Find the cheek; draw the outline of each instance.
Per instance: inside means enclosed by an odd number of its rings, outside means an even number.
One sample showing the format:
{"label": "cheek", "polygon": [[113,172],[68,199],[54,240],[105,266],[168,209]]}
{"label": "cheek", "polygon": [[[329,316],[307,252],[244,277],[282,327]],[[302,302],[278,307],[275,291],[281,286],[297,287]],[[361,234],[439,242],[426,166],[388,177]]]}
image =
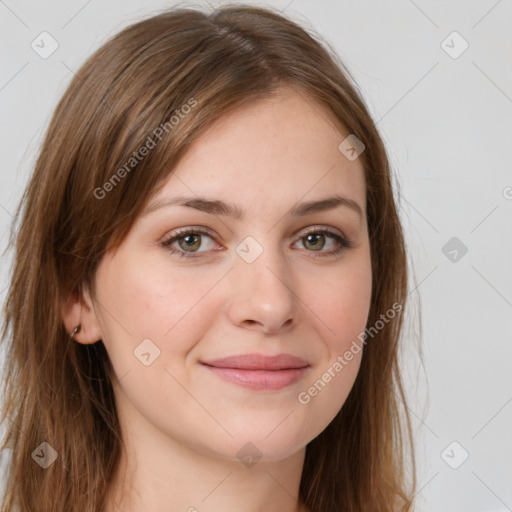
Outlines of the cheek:
{"label": "cheek", "polygon": [[319,327],[325,334],[324,339],[332,351],[342,354],[357,336],[365,329],[371,304],[372,282],[370,260],[362,260],[356,264],[343,270],[335,279],[330,279],[323,287],[318,289],[310,308],[321,320]]}
{"label": "cheek", "polygon": [[154,362],[163,364],[166,359],[177,361],[175,357],[178,353],[186,353],[201,336],[202,326],[207,325],[215,319],[215,313],[209,295],[222,274],[215,272],[209,272],[199,279],[196,271],[192,269],[169,269],[150,261],[138,260],[125,254],[117,254],[115,265],[106,263],[102,268],[98,269],[98,279],[102,284],[98,292],[102,322],[102,329],[105,335],[104,341],[114,359],[123,358],[124,365],[133,365],[133,352],[143,340],[149,339],[159,348],[161,357]]}
{"label": "cheek", "polygon": [[330,281],[332,284],[325,286],[322,293],[317,293],[311,307],[317,318],[315,328],[324,347],[318,351],[323,354],[312,376],[305,384],[297,398],[305,416],[304,435],[311,438],[319,434],[333,419],[342,407],[352,388],[358,374],[364,348],[358,336],[363,332],[367,323],[371,300],[371,268],[368,260],[360,260],[357,265],[344,268],[336,278]]}

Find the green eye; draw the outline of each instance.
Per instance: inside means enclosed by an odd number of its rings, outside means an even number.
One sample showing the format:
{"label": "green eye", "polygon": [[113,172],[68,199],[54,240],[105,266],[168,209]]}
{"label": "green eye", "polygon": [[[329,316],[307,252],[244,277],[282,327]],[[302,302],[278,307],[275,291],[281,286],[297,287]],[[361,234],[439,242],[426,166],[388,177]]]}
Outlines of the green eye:
{"label": "green eye", "polygon": [[[183,258],[197,258],[213,249],[213,238],[210,233],[200,229],[184,228],[171,236],[160,244],[167,249],[173,254],[178,254]],[[352,243],[344,237],[335,232],[325,228],[321,229],[316,228],[302,235],[296,243],[301,242],[307,252],[318,253],[313,256],[318,257],[325,257],[334,256],[339,254],[346,249],[353,247]],[[203,250],[198,250],[204,247],[204,237],[210,241],[208,246]],[[330,244],[335,246],[328,250],[322,250]]]}

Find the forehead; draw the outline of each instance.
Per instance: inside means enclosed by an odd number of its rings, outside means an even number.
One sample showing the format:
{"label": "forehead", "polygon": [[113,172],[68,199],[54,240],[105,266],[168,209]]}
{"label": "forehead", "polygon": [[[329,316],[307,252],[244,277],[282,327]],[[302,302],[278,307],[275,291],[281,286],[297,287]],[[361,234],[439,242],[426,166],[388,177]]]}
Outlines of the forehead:
{"label": "forehead", "polygon": [[361,158],[350,162],[337,147],[350,133],[339,129],[332,116],[324,108],[301,93],[291,88],[282,88],[276,95],[227,114],[214,123],[195,141],[157,195],[156,199],[183,194],[214,197],[239,204],[244,208],[251,206],[265,208],[278,204],[291,205],[300,200],[309,200],[338,193],[358,201],[364,211],[366,198],[364,172]]}

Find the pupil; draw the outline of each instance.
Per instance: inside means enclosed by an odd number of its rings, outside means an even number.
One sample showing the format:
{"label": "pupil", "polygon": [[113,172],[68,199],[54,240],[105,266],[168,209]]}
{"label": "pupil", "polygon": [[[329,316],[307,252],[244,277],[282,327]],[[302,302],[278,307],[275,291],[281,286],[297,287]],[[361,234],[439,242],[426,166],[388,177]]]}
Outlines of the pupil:
{"label": "pupil", "polygon": [[319,238],[324,236],[323,235],[315,234],[311,234],[306,237],[307,238],[307,242],[312,244],[314,249],[317,250],[323,248],[324,243],[319,244]]}
{"label": "pupil", "polygon": [[[198,235],[186,235],[180,240],[184,240],[186,244],[184,248],[183,245],[182,248],[187,249],[197,249],[200,244],[198,243],[199,237]],[[179,244],[182,245],[181,243]]]}

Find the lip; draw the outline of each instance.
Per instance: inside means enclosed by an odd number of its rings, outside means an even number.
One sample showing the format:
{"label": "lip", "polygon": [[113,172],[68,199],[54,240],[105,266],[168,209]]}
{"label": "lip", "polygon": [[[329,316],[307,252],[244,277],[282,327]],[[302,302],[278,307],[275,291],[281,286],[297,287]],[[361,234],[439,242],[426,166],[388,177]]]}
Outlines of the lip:
{"label": "lip", "polygon": [[273,356],[269,356],[253,353],[242,354],[219,359],[201,362],[203,364],[218,368],[226,368],[248,370],[276,370],[299,369],[309,366],[308,362],[298,357],[288,354],[281,354]]}
{"label": "lip", "polygon": [[309,367],[309,363],[298,357],[288,354],[280,354],[276,356],[266,356],[258,354],[244,354],[210,361],[201,362],[201,364],[224,380],[246,388],[259,391],[270,390],[278,390],[288,386],[298,381],[302,378]]}

